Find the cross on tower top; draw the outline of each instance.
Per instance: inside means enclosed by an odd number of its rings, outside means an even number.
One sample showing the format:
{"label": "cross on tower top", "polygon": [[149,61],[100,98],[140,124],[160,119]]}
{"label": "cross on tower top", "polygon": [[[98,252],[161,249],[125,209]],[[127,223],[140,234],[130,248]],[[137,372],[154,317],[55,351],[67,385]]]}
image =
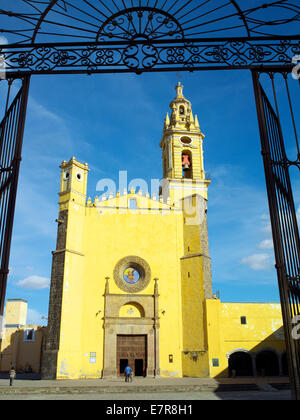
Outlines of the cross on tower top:
{"label": "cross on tower top", "polygon": [[177,85],[176,84],[177,97],[183,97],[183,86],[180,81],[179,81]]}

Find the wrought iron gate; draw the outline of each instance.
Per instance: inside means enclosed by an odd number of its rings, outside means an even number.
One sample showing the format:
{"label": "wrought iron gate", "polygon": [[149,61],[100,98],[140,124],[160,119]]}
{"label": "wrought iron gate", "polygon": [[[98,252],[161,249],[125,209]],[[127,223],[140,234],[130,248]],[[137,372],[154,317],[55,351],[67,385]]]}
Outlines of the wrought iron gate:
{"label": "wrought iron gate", "polygon": [[[294,124],[298,156],[297,161],[290,161],[287,157],[284,143],[274,82],[274,72],[269,73],[272,83],[276,112],[273,108],[259,80],[261,72],[252,71],[253,79],[261,141],[262,154],[264,166],[273,238],[275,256],[285,335],[292,387],[295,399],[300,399],[300,340],[293,331],[295,322],[300,320],[300,247],[299,234],[290,178],[289,169],[290,165],[299,165],[299,147],[296,129]],[[287,88],[287,73],[283,73]],[[294,117],[291,107],[291,115],[294,123]]]}
{"label": "wrought iron gate", "polygon": [[[300,61],[300,38],[298,28],[300,17],[299,0],[255,0],[250,6],[239,0],[220,1],[208,0],[112,0],[90,1],[84,0],[14,0],[12,10],[0,10],[2,21],[0,43],[0,77],[2,68],[9,79],[22,79],[22,86],[5,115],[0,127],[0,318],[3,314],[14,212],[30,76],[34,75],[84,73],[84,74],[169,71],[189,71],[230,69],[234,70],[247,69],[252,70],[263,154],[278,276],[292,386],[295,398],[300,400],[300,341],[293,338],[293,321],[299,316],[300,294],[299,265],[300,254],[299,235],[288,167],[295,164],[300,170],[300,153],[290,96],[287,88],[298,153],[296,161],[287,160],[274,88],[275,111],[260,83],[260,71],[268,71],[273,84],[273,66],[278,66],[286,81],[292,60]],[[9,44],[3,43],[2,35],[8,36]]]}
{"label": "wrought iron gate", "polygon": [[[6,111],[0,126],[0,297],[0,322],[3,318],[4,304],[5,293],[9,268],[10,247],[12,234],[15,205],[21,156],[24,129],[26,113],[29,85],[29,77],[22,78],[22,85],[9,107],[8,106],[10,88],[8,94]],[[8,82],[11,88],[12,80]]]}

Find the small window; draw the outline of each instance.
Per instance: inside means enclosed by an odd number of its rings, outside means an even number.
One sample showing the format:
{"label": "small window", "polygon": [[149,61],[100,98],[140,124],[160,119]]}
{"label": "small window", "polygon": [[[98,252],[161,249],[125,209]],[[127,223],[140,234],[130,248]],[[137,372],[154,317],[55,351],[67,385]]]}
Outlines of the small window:
{"label": "small window", "polygon": [[242,325],[246,325],[247,324],[247,320],[246,316],[241,316],[241,323]]}
{"label": "small window", "polygon": [[129,209],[133,210],[137,209],[137,204],[136,199],[130,199],[129,202]]}
{"label": "small window", "polygon": [[185,113],[185,108],[182,104],[180,107],[180,115],[184,115]]}
{"label": "small window", "polygon": [[35,332],[34,328],[28,328],[24,329],[24,341],[28,341],[33,342],[35,339]]}
{"label": "small window", "polygon": [[89,363],[91,364],[95,364],[96,362],[96,352],[90,352],[89,359]]}
{"label": "small window", "polygon": [[212,363],[213,367],[219,367],[219,359],[218,358],[214,358],[213,360],[212,358]]}
{"label": "small window", "polygon": [[185,136],[181,138],[181,142],[184,144],[190,144],[192,143],[192,139],[189,137]]}
{"label": "small window", "polygon": [[173,363],[173,356],[171,353],[169,356],[169,363]]}

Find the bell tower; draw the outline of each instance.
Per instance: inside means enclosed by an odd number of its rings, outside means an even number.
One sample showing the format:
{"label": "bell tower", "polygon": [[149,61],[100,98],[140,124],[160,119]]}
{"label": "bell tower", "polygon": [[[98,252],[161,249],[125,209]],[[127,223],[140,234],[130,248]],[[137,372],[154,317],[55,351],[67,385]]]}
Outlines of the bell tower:
{"label": "bell tower", "polygon": [[206,199],[207,197],[207,189],[210,181],[206,180],[203,161],[203,146],[204,134],[201,132],[197,115],[193,116],[191,102],[184,97],[182,84],[179,82],[176,87],[176,98],[170,103],[171,115],[167,114],[164,125],[163,136],[160,145],[162,149],[163,171],[163,176],[165,183],[162,193],[165,199],[169,197],[172,203],[197,193]]}
{"label": "bell tower", "polygon": [[193,376],[195,371],[191,362],[191,355],[202,355],[198,362],[198,375],[200,376],[208,370],[209,363],[208,356],[208,343],[206,337],[205,312],[205,301],[212,298],[211,262],[209,254],[207,222],[207,192],[210,181],[206,179],[204,167],[203,150],[204,135],[200,129],[198,117],[193,115],[191,102],[184,97],[182,84],[178,83],[176,87],[176,98],[170,103],[171,114],[166,116],[161,144],[163,165],[163,174],[164,178],[161,193],[164,200],[170,198],[170,203],[174,208],[182,211],[182,232],[183,254],[180,258],[181,272],[181,305],[182,327],[182,366],[183,376]]}
{"label": "bell tower", "polygon": [[69,201],[75,202],[84,206],[86,199],[87,181],[87,177],[89,169],[87,164],[78,162],[73,156],[69,161],[63,161],[60,167],[61,169],[60,191],[59,194],[60,198],[59,203],[61,204],[65,203]]}
{"label": "bell tower", "polygon": [[[64,353],[69,347],[67,343],[72,342],[73,349],[79,352],[81,336],[82,302],[77,300],[82,294],[82,282],[85,258],[84,249],[84,237],[86,206],[87,179],[89,170],[88,164],[79,162],[73,157],[68,161],[63,161],[61,165],[59,199],[59,217],[55,220],[58,224],[56,250],[52,252],[53,257],[52,261],[51,284],[49,300],[49,307],[47,335],[42,363],[42,378],[47,379],[56,379],[57,367],[61,365],[60,352]],[[65,331],[65,324],[70,323],[78,328],[75,341],[72,336],[74,332]],[[76,311],[72,310],[76,301]]]}

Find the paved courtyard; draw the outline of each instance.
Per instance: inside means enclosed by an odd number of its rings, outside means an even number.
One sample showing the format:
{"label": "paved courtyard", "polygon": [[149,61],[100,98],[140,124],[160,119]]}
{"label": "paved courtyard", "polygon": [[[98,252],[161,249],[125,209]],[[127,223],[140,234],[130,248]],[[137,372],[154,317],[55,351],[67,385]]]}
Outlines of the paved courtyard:
{"label": "paved courtyard", "polygon": [[96,379],[68,380],[41,380],[33,377],[21,376],[15,380],[13,386],[9,388],[9,381],[2,373],[0,381],[0,400],[6,400],[20,399],[24,400],[35,399],[44,399],[53,400],[57,399],[112,400],[129,400],[133,401],[144,400],[218,400],[244,399],[249,400],[290,400],[289,378],[225,378],[221,379],[203,378],[135,378],[132,383],[126,383],[122,377],[110,380]]}
{"label": "paved courtyard", "polygon": [[134,401],[136,406],[138,401],[158,401],[162,402],[177,401],[192,401],[215,400],[275,400],[291,400],[291,395],[290,391],[269,392],[259,391],[241,391],[216,393],[207,391],[203,391],[201,392],[188,392],[152,393],[142,393],[138,394],[134,393],[125,393],[99,394],[95,393],[91,394],[80,393],[72,394],[50,394],[46,395],[42,394],[22,394],[17,395],[13,394],[7,395],[0,395],[0,400],[82,400],[94,400],[106,402],[106,406],[109,407],[108,401]]}

